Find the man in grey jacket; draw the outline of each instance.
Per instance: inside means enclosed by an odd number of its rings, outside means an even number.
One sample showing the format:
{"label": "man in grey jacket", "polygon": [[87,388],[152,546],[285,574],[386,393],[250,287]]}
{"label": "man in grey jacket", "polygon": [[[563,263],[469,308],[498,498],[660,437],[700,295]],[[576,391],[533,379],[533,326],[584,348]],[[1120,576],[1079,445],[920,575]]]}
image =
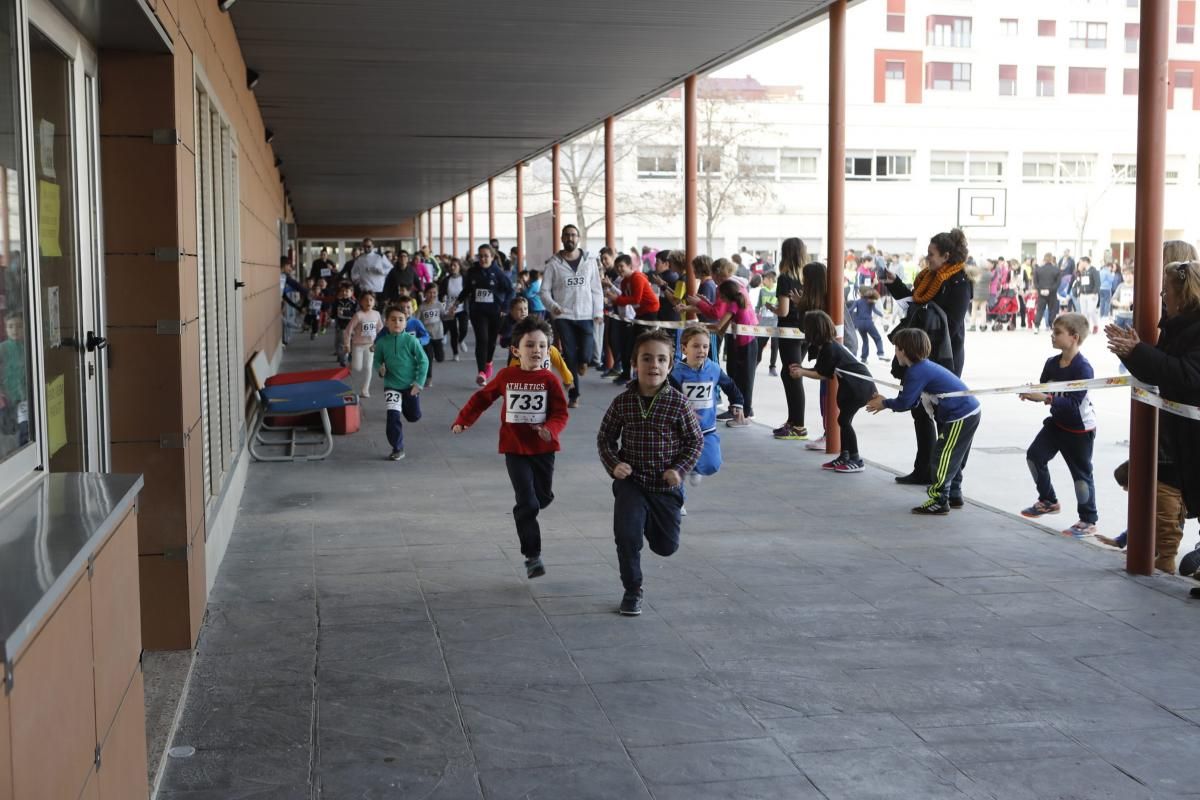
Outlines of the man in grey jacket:
{"label": "man in grey jacket", "polygon": [[[603,308],[604,300],[596,258],[580,248],[578,227],[569,223],[561,231],[562,249],[546,262],[542,278],[540,297],[553,323],[558,347],[570,371],[579,377],[593,359],[593,346],[594,326],[603,322]],[[578,407],[580,379],[576,379],[569,390],[569,407]]]}

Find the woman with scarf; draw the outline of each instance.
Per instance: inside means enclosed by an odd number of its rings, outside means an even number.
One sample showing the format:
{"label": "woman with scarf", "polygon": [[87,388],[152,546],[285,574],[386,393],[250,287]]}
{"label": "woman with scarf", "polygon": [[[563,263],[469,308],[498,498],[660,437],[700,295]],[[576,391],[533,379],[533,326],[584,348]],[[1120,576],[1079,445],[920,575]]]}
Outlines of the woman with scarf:
{"label": "woman with scarf", "polygon": [[[888,290],[897,301],[907,298],[912,298],[907,315],[914,313],[915,306],[933,303],[946,315],[950,344],[953,355],[953,373],[961,377],[965,360],[966,317],[970,309],[973,291],[972,283],[965,273],[964,266],[968,253],[967,243],[963,232],[957,228],[951,231],[939,233],[931,239],[928,248],[925,268],[916,276],[911,290],[897,277],[889,273]],[[911,474],[895,477],[897,482],[903,484],[926,485],[930,482],[932,467],[930,460],[936,436],[936,427],[923,407],[918,406],[912,412],[917,441],[917,453]]]}

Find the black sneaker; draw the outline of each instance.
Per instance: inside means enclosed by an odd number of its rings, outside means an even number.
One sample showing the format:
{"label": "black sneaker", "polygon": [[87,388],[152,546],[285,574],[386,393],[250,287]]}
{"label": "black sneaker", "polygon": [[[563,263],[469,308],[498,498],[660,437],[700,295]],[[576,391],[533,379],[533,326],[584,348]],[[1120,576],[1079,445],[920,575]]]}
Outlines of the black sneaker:
{"label": "black sneaker", "polygon": [[965,503],[964,499],[961,497],[950,497],[948,502],[950,509],[960,509],[964,507]]}
{"label": "black sneaker", "polygon": [[915,507],[911,509],[911,513],[918,515],[948,515],[950,512],[950,506],[934,500],[930,500],[923,504]]}
{"label": "black sneaker", "polygon": [[624,616],[637,616],[642,614],[642,603],[643,591],[639,590],[625,592],[619,608],[619,613]]}
{"label": "black sneaker", "polygon": [[725,421],[732,420],[734,417],[733,412],[729,410],[716,414],[716,420],[721,421]]}
{"label": "black sneaker", "polygon": [[631,375],[622,373],[614,378],[613,381],[614,384],[625,384],[631,382]]}
{"label": "black sneaker", "polygon": [[896,483],[904,485],[928,485],[929,483],[928,479],[914,472],[901,476],[896,476],[894,479]]}
{"label": "black sneaker", "polygon": [[401,449],[399,450],[393,450],[390,454],[388,458],[392,461],[399,461],[405,459],[405,451]]}
{"label": "black sneaker", "polygon": [[527,578],[531,579],[543,576],[547,573],[540,556],[525,560],[525,564],[527,572]]}
{"label": "black sneaker", "polygon": [[1192,588],[1189,593],[1189,597],[1193,599],[1200,599],[1200,587]]}

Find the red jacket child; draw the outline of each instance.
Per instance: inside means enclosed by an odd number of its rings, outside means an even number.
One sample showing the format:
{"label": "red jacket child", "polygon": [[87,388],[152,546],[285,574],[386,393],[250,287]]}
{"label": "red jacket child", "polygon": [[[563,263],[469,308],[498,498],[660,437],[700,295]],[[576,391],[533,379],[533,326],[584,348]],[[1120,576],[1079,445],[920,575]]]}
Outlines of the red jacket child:
{"label": "red jacket child", "polygon": [[[502,369],[483,387],[475,392],[459,412],[453,425],[468,428],[499,398],[505,398],[502,409],[498,452],[505,454],[528,455],[557,452],[560,448],[558,437],[568,421],[567,401],[558,377],[546,369],[527,371],[518,366],[510,366]],[[543,427],[551,433],[550,441],[543,440],[537,432]]]}

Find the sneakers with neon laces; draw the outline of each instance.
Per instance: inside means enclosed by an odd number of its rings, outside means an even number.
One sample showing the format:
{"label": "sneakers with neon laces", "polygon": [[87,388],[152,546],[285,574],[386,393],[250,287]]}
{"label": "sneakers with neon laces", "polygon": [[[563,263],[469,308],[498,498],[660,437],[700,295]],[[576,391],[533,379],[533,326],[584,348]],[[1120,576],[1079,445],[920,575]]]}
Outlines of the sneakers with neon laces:
{"label": "sneakers with neon laces", "polygon": [[1069,536],[1078,539],[1083,539],[1096,534],[1097,529],[1095,524],[1080,520],[1067,529],[1062,531],[1063,536]]}
{"label": "sneakers with neon laces", "polygon": [[813,451],[824,451],[826,446],[826,438],[823,434],[821,437],[808,441],[804,446],[806,450]]}
{"label": "sneakers with neon laces", "polygon": [[1058,502],[1046,503],[1040,499],[1031,506],[1021,511],[1021,515],[1028,518],[1037,518],[1044,515],[1051,514],[1055,514],[1061,512],[1061,507]]}
{"label": "sneakers with neon laces", "polygon": [[832,460],[824,463],[820,466],[824,470],[831,471],[835,471],[839,464],[843,463],[843,456],[840,455]]}
{"label": "sneakers with neon laces", "polygon": [[806,428],[794,426],[785,423],[784,425],[773,430],[773,434],[774,438],[782,440],[808,440],[808,434]]}
{"label": "sneakers with neon laces", "polygon": [[860,459],[851,459],[847,458],[833,468],[835,472],[848,474],[857,473],[865,472],[865,463]]}

